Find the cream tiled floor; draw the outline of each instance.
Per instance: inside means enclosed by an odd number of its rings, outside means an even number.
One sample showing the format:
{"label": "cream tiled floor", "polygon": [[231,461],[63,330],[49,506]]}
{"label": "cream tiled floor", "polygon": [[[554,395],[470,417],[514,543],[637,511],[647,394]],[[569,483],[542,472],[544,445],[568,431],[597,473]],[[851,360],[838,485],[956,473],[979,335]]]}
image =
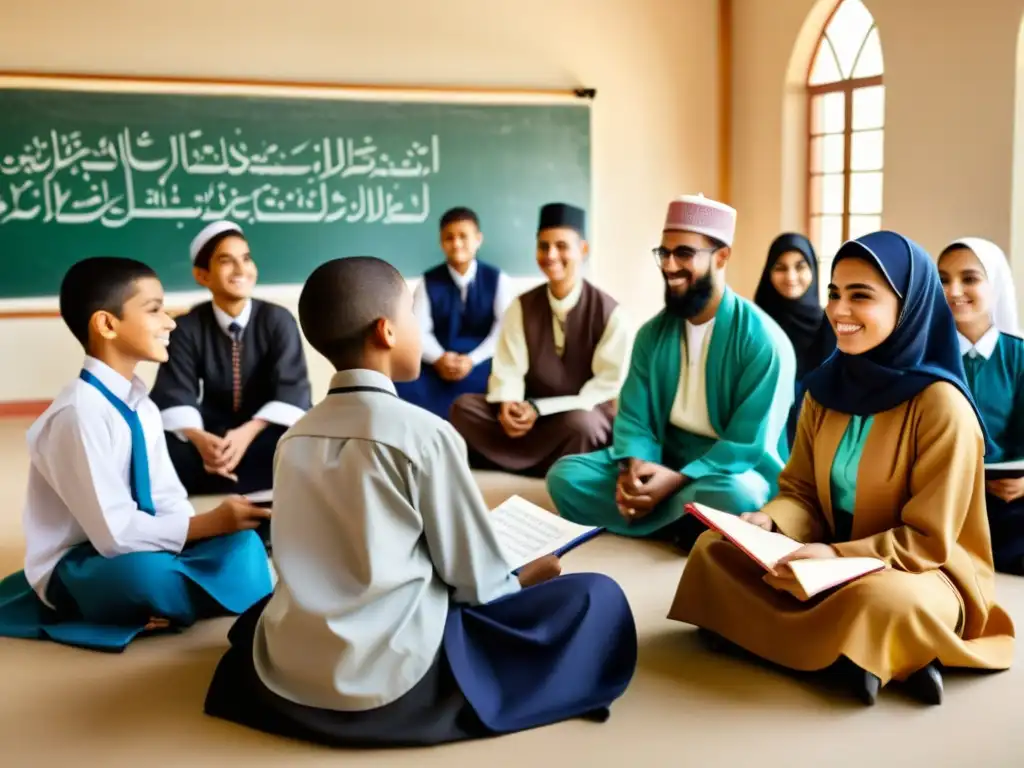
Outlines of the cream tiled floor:
{"label": "cream tiled floor", "polygon": [[[1018,667],[999,675],[947,675],[946,703],[940,708],[924,708],[887,689],[873,709],[862,708],[842,692],[738,659],[713,654],[698,643],[691,628],[664,619],[684,561],[665,547],[602,536],[566,557],[566,571],[601,570],[620,581],[630,598],[640,634],[640,663],[634,682],[605,724],[571,722],[495,740],[417,751],[335,753],[329,750],[254,733],[202,715],[206,684],[225,645],[230,619],[207,622],[183,634],[137,641],[123,655],[104,655],[41,642],[0,639],[0,765],[11,768],[70,765],[106,768],[149,766],[392,766],[526,766],[552,763],[569,766],[783,766],[787,768],[864,765],[1001,767],[1024,765],[1024,670],[1018,650]],[[23,421],[0,421],[0,573],[19,569],[22,545],[20,515],[27,469]],[[545,503],[543,485],[486,473],[479,478],[489,501],[497,502],[513,491]],[[1024,622],[1024,579],[999,577],[999,597],[1019,622]]]}

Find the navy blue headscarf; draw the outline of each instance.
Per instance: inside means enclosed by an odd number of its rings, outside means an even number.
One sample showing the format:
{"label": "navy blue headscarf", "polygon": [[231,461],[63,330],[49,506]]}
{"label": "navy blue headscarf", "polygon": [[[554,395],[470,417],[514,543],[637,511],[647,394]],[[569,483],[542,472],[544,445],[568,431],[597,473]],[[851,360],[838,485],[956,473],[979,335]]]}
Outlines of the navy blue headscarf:
{"label": "navy blue headscarf", "polygon": [[[937,269],[927,252],[916,243],[894,232],[883,231],[869,234],[844,244],[835,256],[833,267],[845,258],[861,258],[876,267],[901,299],[901,307],[897,324],[891,335],[877,347],[857,356],[838,351],[806,378],[806,388],[817,402],[829,409],[856,415],[871,415],[892,409],[911,399],[931,384],[940,381],[950,382],[962,392],[977,413],[978,409],[966,381],[954,319],[944,296]],[[979,414],[983,433],[987,434]]]}

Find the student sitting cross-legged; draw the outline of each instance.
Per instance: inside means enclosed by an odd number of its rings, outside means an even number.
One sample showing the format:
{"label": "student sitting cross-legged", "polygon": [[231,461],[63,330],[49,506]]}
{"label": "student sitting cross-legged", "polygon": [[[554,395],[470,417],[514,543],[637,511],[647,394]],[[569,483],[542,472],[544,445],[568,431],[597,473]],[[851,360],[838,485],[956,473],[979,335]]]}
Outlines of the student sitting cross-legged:
{"label": "student sitting cross-legged", "polygon": [[273,595],[247,611],[228,633],[231,647],[219,664],[206,699],[206,713],[257,729],[334,746],[430,745],[517,731],[576,717],[607,717],[607,707],[623,693],[635,670],[637,644],[634,621],[623,591],[607,576],[583,573],[560,576],[560,561],[550,556],[526,565],[514,577],[489,520],[489,512],[469,470],[465,443],[447,421],[397,398],[393,382],[415,379],[421,363],[420,337],[411,294],[400,274],[387,263],[367,256],[331,260],[317,268],[305,283],[298,306],[302,330],[312,345],[337,367],[328,396],[284,435],[275,458],[275,500],[271,534],[279,580]]}
{"label": "student sitting cross-legged", "polygon": [[101,650],[120,651],[136,636],[150,629],[185,627],[204,617],[242,612],[271,591],[270,572],[264,548],[253,529],[268,513],[234,496],[209,513],[196,515],[169,459],[159,412],[147,395],[145,384],[133,375],[138,362],[166,360],[168,336],[175,324],[163,308],[163,289],[152,269],[136,261],[119,258],[94,258],[79,262],[69,270],[60,289],[60,315],[88,353],[80,375],[62,391],[27,433],[31,460],[24,518],[27,551],[24,570],[0,582],[0,636],[44,639]]}

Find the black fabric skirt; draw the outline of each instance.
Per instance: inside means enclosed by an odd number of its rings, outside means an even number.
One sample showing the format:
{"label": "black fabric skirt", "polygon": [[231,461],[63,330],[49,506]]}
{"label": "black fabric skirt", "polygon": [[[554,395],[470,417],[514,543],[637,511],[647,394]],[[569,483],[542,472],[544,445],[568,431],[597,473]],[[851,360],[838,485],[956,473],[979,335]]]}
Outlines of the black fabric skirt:
{"label": "black fabric skirt", "polygon": [[1024,575],[1024,498],[1008,503],[991,494],[987,494],[986,499],[993,550],[995,569],[1001,572],[1017,575]]}
{"label": "black fabric skirt", "polygon": [[301,705],[279,696],[267,688],[257,674],[253,660],[253,641],[258,620],[269,597],[255,605],[238,618],[229,634],[230,649],[218,665],[205,702],[205,713],[261,731],[333,747],[408,747],[427,746],[492,736],[492,732],[483,725],[463,695],[453,675],[443,647],[425,676],[401,698],[385,706],[366,711],[348,712],[323,709]]}

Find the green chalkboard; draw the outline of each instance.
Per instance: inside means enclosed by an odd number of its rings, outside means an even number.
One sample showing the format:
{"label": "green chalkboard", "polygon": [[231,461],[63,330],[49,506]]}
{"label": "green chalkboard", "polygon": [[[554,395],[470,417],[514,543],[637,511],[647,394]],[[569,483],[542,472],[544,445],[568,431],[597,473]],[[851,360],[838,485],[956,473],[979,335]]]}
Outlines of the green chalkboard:
{"label": "green chalkboard", "polygon": [[0,88],[0,297],[53,296],[68,265],[88,255],[107,254],[137,257],[156,268],[168,290],[194,289],[188,256],[189,240],[209,221],[228,217],[244,226],[264,284],[300,283],[322,260],[365,253],[387,259],[406,275],[416,275],[442,258],[438,246],[437,219],[449,207],[468,204],[480,214],[486,241],[480,255],[514,275],[535,274],[533,239],[539,206],[554,200],[590,207],[590,113],[587,104],[497,105],[155,93],[138,93]]}

